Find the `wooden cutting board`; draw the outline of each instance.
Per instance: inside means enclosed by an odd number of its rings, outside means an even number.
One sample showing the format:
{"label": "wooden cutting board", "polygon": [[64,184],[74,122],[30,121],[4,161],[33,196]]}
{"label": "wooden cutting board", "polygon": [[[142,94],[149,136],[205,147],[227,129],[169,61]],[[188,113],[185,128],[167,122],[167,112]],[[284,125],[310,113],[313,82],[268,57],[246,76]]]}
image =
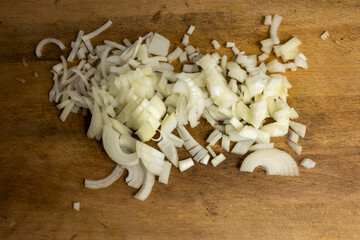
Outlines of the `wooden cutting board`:
{"label": "wooden cutting board", "polygon": [[[360,127],[358,123],[360,116],[360,5],[358,1],[259,1],[212,1],[208,0],[190,1],[105,1],[23,0],[23,1],[0,1],[0,127],[1,131],[0,146],[0,239],[360,239]],[[300,140],[303,150],[301,157],[294,154],[284,143],[284,138],[275,140],[275,146],[288,152],[299,162],[304,157],[309,157],[317,162],[316,168],[309,170],[300,168],[300,177],[287,177],[267,176],[261,171],[251,174],[238,172],[242,157],[225,153],[227,160],[215,168],[199,164],[183,173],[173,168],[168,185],[156,183],[148,200],[141,202],[131,197],[136,191],[125,184],[123,178],[108,188],[100,190],[85,189],[83,185],[84,178],[101,178],[107,175],[114,166],[99,143],[86,137],[89,119],[73,114],[63,123],[58,118],[59,112],[53,103],[48,102],[48,93],[52,86],[50,68],[59,61],[60,50],[53,46],[47,46],[41,59],[36,59],[34,52],[36,44],[45,37],[59,37],[68,47],[80,29],[89,32],[111,19],[114,25],[92,42],[97,45],[104,39],[120,41],[124,38],[132,40],[151,31],[156,31],[170,39],[175,45],[179,45],[184,33],[191,24],[197,27],[189,41],[203,52],[214,51],[209,42],[216,38],[223,46],[226,41],[233,41],[248,54],[261,54],[259,41],[268,37],[268,27],[262,25],[263,15],[279,13],[284,19],[279,30],[280,40],[285,41],[296,35],[303,41],[301,49],[308,58],[309,69],[286,73],[293,87],[288,101],[300,114],[300,121],[308,126],[306,138]],[[190,131],[202,145],[212,128],[206,123]],[[72,209],[72,201],[81,201],[81,212]],[[324,30],[329,30],[331,37],[324,41],[319,37]],[[231,51],[222,47],[219,53],[231,56]],[[180,150],[181,159],[187,157],[187,152]],[[26,69],[21,62],[24,57],[29,65]],[[27,83],[21,84],[15,78],[23,78]],[[223,152],[217,144],[214,151]],[[32,76],[35,71],[39,74],[39,79]],[[63,54],[68,55],[69,47]]]}

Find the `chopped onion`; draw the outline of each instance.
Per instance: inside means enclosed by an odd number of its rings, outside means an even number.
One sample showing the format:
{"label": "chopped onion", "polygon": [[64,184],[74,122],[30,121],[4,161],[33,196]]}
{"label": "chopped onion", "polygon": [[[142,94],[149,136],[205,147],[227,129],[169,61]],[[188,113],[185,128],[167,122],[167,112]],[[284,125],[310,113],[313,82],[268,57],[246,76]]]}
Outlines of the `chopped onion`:
{"label": "chopped onion", "polygon": [[272,40],[273,38],[274,44],[279,44],[280,42],[279,37],[278,39],[277,31],[279,27],[282,20],[282,17],[276,14],[273,17],[270,29],[270,33]]}
{"label": "chopped onion", "polygon": [[195,26],[191,25],[187,31],[187,34],[190,35],[192,34],[195,29]]}
{"label": "chopped onion", "polygon": [[260,167],[264,169],[268,175],[294,176],[298,176],[298,169],[296,163],[292,157],[287,153],[278,149],[274,148],[270,149],[258,150],[252,153],[245,158],[241,166],[240,171],[249,172],[253,172],[256,167]]}
{"label": "chopped onion", "polygon": [[145,169],[145,174],[143,183],[141,189],[136,193],[134,197],[139,200],[143,201],[147,199],[151,192],[153,186],[155,182],[155,175],[151,173]]}
{"label": "chopped onion", "polygon": [[313,160],[309,158],[305,158],[300,162],[300,166],[304,167],[305,168],[314,168],[316,164],[317,163],[313,161]]}
{"label": "chopped onion", "polygon": [[264,20],[264,25],[269,26],[272,24],[272,19],[271,15],[267,15]]}
{"label": "chopped onion", "polygon": [[194,163],[192,159],[192,158],[187,158],[187,159],[179,161],[179,170],[182,172],[192,167],[193,165],[194,167]]}
{"label": "chopped onion", "polygon": [[330,35],[328,31],[327,30],[324,32],[323,33],[321,36],[321,39],[324,40],[326,40],[329,36],[330,38]]}
{"label": "chopped onion", "polygon": [[174,166],[177,167],[178,167],[178,154],[176,149],[172,141],[168,138],[169,139],[164,139],[162,140],[157,144],[160,149]]}
{"label": "chopped onion", "polygon": [[207,147],[206,145],[206,148],[210,154],[213,158],[217,156],[215,152],[213,150],[209,144]]}
{"label": "chopped onion", "polygon": [[237,154],[239,155],[243,155],[247,153],[252,145],[253,145],[254,141],[255,140],[244,140],[236,143],[236,144],[231,151],[231,153]]}
{"label": "chopped onion", "polygon": [[38,44],[36,48],[36,53],[37,57],[41,57],[42,55],[42,50],[43,46],[49,43],[53,43],[59,46],[60,49],[63,50],[66,48],[64,44],[59,40],[54,38],[46,38],[42,40],[38,43]]}
{"label": "chopped onion", "polygon": [[97,180],[85,179],[84,184],[86,188],[95,189],[105,188],[109,186],[116,181],[121,177],[124,171],[124,170],[121,166],[117,164],[116,166],[110,174],[106,177],[102,179]]}
{"label": "chopped onion", "polygon": [[[108,28],[112,25],[112,21],[110,20],[109,19],[106,23],[94,31],[88,34],[81,37],[84,42],[86,42],[86,41],[91,39],[97,36]],[[90,49],[89,50],[90,52]]]}
{"label": "chopped onion", "polygon": [[73,209],[77,211],[80,211],[80,202],[73,202]]}
{"label": "chopped onion", "polygon": [[230,152],[230,141],[229,136],[228,136],[224,134],[223,133],[222,138],[221,146],[225,151]]}
{"label": "chopped onion", "polygon": [[222,153],[220,154],[214,158],[211,162],[214,167],[215,167],[225,160],[226,158]]}
{"label": "chopped onion", "polygon": [[288,135],[288,139],[291,141],[295,143],[298,143],[299,139],[299,135],[293,131],[291,130],[289,130]]}
{"label": "chopped onion", "polygon": [[212,40],[211,44],[212,44],[215,49],[219,49],[220,47],[220,45],[217,40]]}
{"label": "chopped onion", "polygon": [[287,138],[286,142],[293,151],[294,151],[299,155],[301,154],[302,148],[300,145],[298,145],[295,143],[288,139]]}
{"label": "chopped onion", "polygon": [[209,154],[205,154],[204,157],[200,160],[200,164],[201,163],[205,165],[207,165],[210,159],[210,155]]}
{"label": "chopped onion", "polygon": [[303,138],[305,137],[306,130],[306,126],[300,123],[294,122],[295,121],[290,121],[289,124],[292,129],[293,130],[300,136]]}
{"label": "chopped onion", "polygon": [[[280,44],[277,31],[282,18],[276,14],[273,18],[266,16],[264,24],[270,24],[271,37],[261,41],[261,56],[247,55],[236,47],[234,42],[227,42],[226,47],[232,48],[234,56],[230,57],[216,53],[202,55],[197,47],[189,44],[189,36],[195,29],[191,25],[181,43],[187,47],[177,47],[169,56],[170,41],[157,33],[150,32],[132,43],[127,39],[122,40],[126,46],[105,39],[103,45],[93,46],[90,40],[111,26],[111,21],[89,34],[83,36],[83,31],[79,31],[76,40],[71,43],[72,50],[67,61],[75,60],[76,55],[79,60],[78,64],[69,68],[66,59],[61,55],[61,63],[55,65],[52,69],[54,85],[49,94],[49,100],[57,103],[58,109],[63,110],[59,118],[64,121],[70,113],[82,112],[85,116],[89,109],[92,116],[87,135],[91,138],[102,139],[105,151],[118,165],[110,175],[104,179],[96,181],[94,187],[105,187],[120,177],[120,171],[123,167],[129,172],[125,180],[129,186],[142,189],[134,196],[142,201],[149,196],[157,174],[160,182],[167,183],[172,163],[183,171],[194,165],[194,161],[207,165],[210,159],[210,153],[214,158],[211,163],[215,166],[226,159],[223,154],[216,155],[211,147],[222,137],[221,146],[225,151],[230,151],[230,141],[237,142],[231,152],[243,155],[249,151],[256,151],[246,158],[241,168],[261,166],[266,166],[268,174],[298,175],[296,164],[280,154],[279,160],[268,160],[278,154],[269,138],[273,136],[283,136],[289,133],[287,143],[300,154],[301,146],[296,145],[299,135],[304,137],[306,126],[290,121],[299,117],[296,111],[287,104],[288,91],[292,86],[286,77],[279,74],[270,74],[283,72],[287,69],[294,71],[298,67],[307,68],[307,58],[299,51],[300,40],[294,37],[284,44]],[[215,128],[206,141],[210,144],[205,148],[200,145],[184,127],[189,124],[193,128],[199,124],[202,116]],[[177,149],[184,146],[192,157],[179,162]],[[250,164],[245,164],[247,158],[260,151],[268,151],[265,158],[254,158]],[[183,64],[181,73],[174,72],[173,62],[179,58],[180,64],[190,60],[188,64]],[[276,60],[264,63],[273,49],[276,56],[281,57],[285,65]],[[158,142],[161,152],[144,143],[151,139]],[[221,45],[214,39],[212,43],[217,50]],[[180,138],[171,133],[177,127]],[[160,131],[160,138],[154,139],[155,131]],[[134,133],[140,138],[141,142],[131,137]],[[264,120],[271,117],[275,122],[268,123]],[[86,184],[92,184],[91,180],[85,180]]]}
{"label": "chopped onion", "polygon": [[182,43],[184,46],[188,46],[189,42],[189,35],[186,34],[185,33],[182,41]]}
{"label": "chopped onion", "polygon": [[233,42],[226,42],[226,47],[229,48],[235,47],[235,43]]}
{"label": "chopped onion", "polygon": [[159,177],[158,181],[165,184],[168,184],[168,181],[171,169],[171,163],[167,161],[165,161],[164,164],[163,168],[159,176]]}
{"label": "chopped onion", "polygon": [[[121,165],[130,166],[131,166],[135,165],[139,163],[139,160],[136,152],[130,154],[126,153],[121,149],[120,144],[120,137],[119,133],[115,131],[112,127],[105,125],[103,129],[102,138],[104,148],[106,152],[112,160]],[[136,143],[136,149],[138,153],[138,143],[141,143],[139,142]],[[143,157],[143,155],[142,155],[138,157]],[[147,144],[142,144],[145,145]],[[158,171],[159,172],[162,170]]]}

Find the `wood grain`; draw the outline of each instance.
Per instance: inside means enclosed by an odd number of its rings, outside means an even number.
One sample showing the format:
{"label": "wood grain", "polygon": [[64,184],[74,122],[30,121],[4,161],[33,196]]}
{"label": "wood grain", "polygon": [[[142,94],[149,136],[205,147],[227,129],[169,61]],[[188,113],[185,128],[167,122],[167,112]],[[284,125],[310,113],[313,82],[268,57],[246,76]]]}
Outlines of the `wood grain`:
{"label": "wood grain", "polygon": [[[0,1],[0,127],[2,136],[0,140],[0,239],[360,239],[360,127],[358,123],[360,116],[360,39],[360,5],[359,1],[271,1],[212,1],[208,0],[190,1],[124,1],[106,0],[102,1],[26,0],[20,1]],[[113,26],[94,41],[95,45],[104,39],[119,41],[126,37],[132,40],[150,31],[157,31],[170,39],[175,45],[179,45],[183,34],[191,23],[197,27],[190,41],[204,52],[213,51],[209,41],[216,39],[222,44],[232,40],[248,54],[260,54],[259,41],[268,37],[268,29],[261,24],[264,15],[277,13],[285,17],[278,32],[283,41],[295,35],[303,41],[301,49],[308,58],[309,69],[286,74],[294,88],[290,90],[289,102],[300,114],[300,121],[308,126],[307,137],[300,141],[304,152],[300,157],[292,153],[297,162],[306,155],[317,162],[316,168],[309,170],[300,169],[300,177],[270,177],[261,172],[247,174],[239,172],[240,157],[225,153],[228,159],[217,167],[198,165],[183,173],[173,169],[168,186],[156,183],[148,201],[140,202],[131,197],[137,191],[129,187],[121,180],[106,189],[98,190],[84,189],[83,178],[100,178],[106,176],[114,165],[103,150],[101,144],[89,139],[85,135],[90,119],[72,114],[64,124],[58,119],[59,111],[47,99],[52,84],[49,70],[59,59],[60,51],[52,46],[46,47],[42,60],[35,59],[34,50],[39,40],[45,37],[57,37],[68,45],[76,36],[78,30],[91,31],[111,18]],[[210,130],[210,126],[204,123],[191,131],[202,144]],[[276,139],[275,146],[290,152],[282,139]],[[326,28],[332,36],[324,42],[319,36]],[[71,205],[73,201],[81,201],[81,212],[74,211]],[[15,81],[16,76],[26,79],[25,85]],[[30,66],[25,69],[21,63],[23,57]],[[230,55],[230,50],[222,48],[220,52]],[[34,71],[41,75],[37,80],[33,75]],[[17,222],[14,227],[8,225],[13,221]],[[220,146],[216,146],[215,151],[221,152]],[[182,149],[181,157],[188,156]]]}

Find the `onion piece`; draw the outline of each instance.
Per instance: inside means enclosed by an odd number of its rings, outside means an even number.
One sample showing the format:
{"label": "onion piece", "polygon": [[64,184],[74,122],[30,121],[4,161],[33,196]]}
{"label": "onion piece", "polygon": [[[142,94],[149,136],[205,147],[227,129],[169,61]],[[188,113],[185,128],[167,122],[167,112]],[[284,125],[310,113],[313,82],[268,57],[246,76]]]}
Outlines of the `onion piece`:
{"label": "onion piece", "polygon": [[209,144],[207,147],[206,145],[206,148],[209,152],[214,159],[216,156],[217,156],[215,152],[213,150]]}
{"label": "onion piece", "polygon": [[159,177],[158,181],[164,184],[168,184],[168,181],[171,170],[171,166],[172,164],[170,162],[166,161],[164,161],[164,165],[162,170],[159,176]]}
{"label": "onion piece", "polygon": [[215,49],[219,49],[221,45],[219,44],[217,40],[212,40],[211,44],[212,44]]}
{"label": "onion piece", "polygon": [[205,148],[201,147],[200,151],[198,151],[194,157],[194,159],[197,163],[198,162],[207,154],[208,154],[208,152]]}
{"label": "onion piece", "polygon": [[173,134],[170,134],[168,137],[169,141],[170,139],[171,141],[174,145],[175,147],[180,148],[184,145],[184,141],[180,138]]}
{"label": "onion piece", "polygon": [[85,179],[84,184],[86,188],[95,189],[105,188],[109,186],[116,181],[121,177],[124,171],[124,168],[117,164],[111,173],[106,177],[102,179],[97,180]]}
{"label": "onion piece", "polygon": [[301,160],[300,165],[301,166],[305,168],[314,168],[316,164],[317,163],[313,161],[313,160],[309,158],[305,158]]}
{"label": "onion piece", "polygon": [[192,158],[187,158],[187,159],[179,161],[179,170],[182,172],[192,167],[193,165],[194,167],[194,160],[193,162]]}
{"label": "onion piece", "polygon": [[151,173],[155,175],[159,175],[162,170],[164,162],[165,155],[161,152],[153,148],[146,144],[139,141],[137,141],[136,144],[136,151],[137,155],[142,161],[142,162],[147,170]]}
{"label": "onion piece", "polygon": [[245,158],[241,166],[240,171],[249,172],[253,172],[256,167],[261,167],[265,170],[267,175],[295,176],[298,176],[298,169],[296,163],[292,157],[287,153],[278,149],[274,148],[270,149],[258,150],[252,153]]}
{"label": "onion piece", "polygon": [[252,145],[253,145],[254,141],[255,140],[244,140],[236,143],[236,144],[231,151],[231,153],[237,154],[239,155],[243,155],[247,153]]}
{"label": "onion piece", "polygon": [[140,190],[134,195],[134,199],[135,198],[142,201],[146,200],[150,194],[153,186],[155,182],[155,175],[145,169],[144,168],[145,174],[142,186]]}
{"label": "onion piece", "polygon": [[223,134],[222,137],[221,147],[225,150],[225,151],[230,152],[230,140],[228,135]]}
{"label": "onion piece", "polygon": [[106,152],[112,160],[121,165],[130,166],[131,166],[135,165],[139,163],[139,159],[138,158],[137,153],[134,153],[128,154],[123,151],[120,146],[120,136],[118,132],[117,132],[111,127],[106,124],[105,124],[103,129],[102,138],[104,148]]}
{"label": "onion piece", "polygon": [[299,155],[300,155],[302,150],[302,146],[298,145],[290,140],[288,139],[286,139],[286,142],[293,151],[294,151]]}
{"label": "onion piece", "polygon": [[277,31],[279,27],[282,20],[282,17],[277,14],[276,13],[273,17],[270,29],[270,33],[272,40],[273,38],[274,44],[279,44],[280,42],[279,37],[278,39]]}
{"label": "onion piece", "polygon": [[80,202],[73,202],[73,209],[77,211],[80,211]]}
{"label": "onion piece", "polygon": [[233,42],[226,42],[226,47],[229,48],[235,47],[235,43]]}
{"label": "onion piece", "polygon": [[220,154],[214,158],[211,162],[214,167],[215,167],[225,160],[226,158],[222,153]]}
{"label": "onion piece", "polygon": [[207,165],[210,159],[210,155],[209,154],[205,154],[204,157],[200,160],[200,164],[201,163],[205,165]]}
{"label": "onion piece", "polygon": [[[111,26],[112,22],[111,20],[108,20],[106,23],[94,31],[81,37],[82,39],[85,43],[85,45],[87,41],[97,36]],[[91,53],[90,49],[89,50]]]}
{"label": "onion piece", "polygon": [[299,139],[299,135],[293,131],[291,130],[289,130],[288,135],[288,139],[291,141],[295,143],[298,143]]}
{"label": "onion piece", "polygon": [[73,44],[72,49],[67,59],[68,62],[72,62],[74,59],[79,49],[80,43],[81,43],[81,39],[84,33],[82,30],[80,30],[75,41],[74,46]]}
{"label": "onion piece", "polygon": [[59,46],[60,49],[62,50],[66,49],[65,45],[59,40],[54,38],[46,38],[42,40],[41,40],[38,44],[36,48],[36,56],[38,57],[42,57],[42,50],[43,46],[49,43],[53,43]]}
{"label": "onion piece", "polygon": [[191,25],[187,31],[187,34],[190,35],[192,34],[195,29],[195,26]]}
{"label": "onion piece", "polygon": [[300,136],[303,138],[305,137],[306,130],[306,126],[303,124],[292,121],[290,121],[289,124],[292,129]]}
{"label": "onion piece", "polygon": [[157,144],[160,149],[165,155],[170,162],[176,167],[178,167],[178,154],[176,149],[173,143],[170,139],[163,139]]}
{"label": "onion piece", "polygon": [[322,33],[321,38],[322,40],[326,40],[329,36],[330,38],[330,35],[328,31],[326,29],[326,31]]}
{"label": "onion piece", "polygon": [[181,45],[188,46],[189,42],[189,35],[185,34],[184,35],[183,39],[181,43],[183,44]]}
{"label": "onion piece", "polygon": [[269,26],[272,24],[272,19],[271,15],[267,15],[266,17],[265,15],[264,24],[264,25]]}
{"label": "onion piece", "polygon": [[137,189],[141,187],[143,183],[144,177],[144,171],[140,164],[137,164],[133,166],[127,166],[123,167],[126,168],[128,172],[128,175],[125,180],[129,186]]}

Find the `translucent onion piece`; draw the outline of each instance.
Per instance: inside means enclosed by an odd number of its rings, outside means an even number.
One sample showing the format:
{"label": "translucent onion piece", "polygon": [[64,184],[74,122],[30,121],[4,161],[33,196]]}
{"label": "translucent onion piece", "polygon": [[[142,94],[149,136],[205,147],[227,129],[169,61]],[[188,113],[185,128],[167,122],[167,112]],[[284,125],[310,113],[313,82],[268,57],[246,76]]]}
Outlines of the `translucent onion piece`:
{"label": "translucent onion piece", "polygon": [[215,152],[213,150],[209,144],[207,147],[206,145],[206,148],[209,152],[214,159],[216,156],[217,156]]}
{"label": "translucent onion piece", "polygon": [[273,17],[270,29],[270,33],[272,40],[273,38],[274,44],[279,44],[280,42],[279,37],[278,39],[277,31],[279,27],[282,20],[282,17],[276,14]]}
{"label": "translucent onion piece", "polygon": [[168,184],[168,181],[171,170],[171,166],[172,164],[170,162],[166,161],[164,163],[163,169],[160,174],[159,177],[158,181],[165,184]]}
{"label": "translucent onion piece", "polygon": [[137,141],[136,144],[136,151],[137,155],[142,161],[142,162],[147,170],[151,173],[155,175],[159,175],[162,170],[164,162],[165,155],[161,152],[153,148],[146,144],[139,141]]}
{"label": "translucent onion piece", "polygon": [[144,169],[145,173],[145,174],[142,186],[140,190],[134,195],[134,199],[135,198],[142,201],[146,200],[150,194],[153,186],[155,182],[155,175]]}
{"label": "translucent onion piece", "polygon": [[86,188],[95,189],[105,188],[109,186],[116,181],[121,177],[124,171],[124,168],[117,164],[111,173],[106,177],[102,179],[97,180],[85,179],[85,180],[84,184]]}
{"label": "translucent onion piece", "polygon": [[95,102],[92,111],[92,115],[90,124],[89,128],[87,132],[87,136],[91,139],[95,137],[99,141],[101,137],[102,133],[103,125],[101,112],[97,102]]}
{"label": "translucent onion piece", "polygon": [[274,148],[274,143],[258,143],[260,144],[255,144],[250,147],[249,151],[254,151],[264,149],[269,149]]}
{"label": "translucent onion piece", "polygon": [[104,148],[106,152],[112,160],[121,165],[127,166],[131,166],[135,165],[139,163],[139,160],[137,154],[138,153],[134,153],[128,154],[123,151],[120,146],[120,137],[119,133],[107,125],[105,125],[103,130],[102,139]]}
{"label": "translucent onion piece", "polygon": [[140,164],[137,164],[133,166],[127,166],[123,167],[126,168],[128,172],[128,175],[125,180],[129,186],[137,189],[140,188],[143,183],[144,177],[144,171]]}
{"label": "translucent onion piece", "polygon": [[176,149],[172,141],[168,138],[169,139],[164,139],[162,140],[157,144],[160,149],[165,155],[168,160],[176,167],[178,167],[178,154]]}
{"label": "translucent onion piece", "polygon": [[294,122],[295,121],[290,121],[290,126],[297,134],[303,138],[305,137],[306,130],[306,126],[300,123]]}
{"label": "translucent onion piece", "polygon": [[274,149],[270,149],[258,150],[252,153],[245,158],[241,166],[240,171],[249,172],[253,172],[256,167],[261,167],[265,170],[268,175],[294,176],[298,176],[298,169],[296,163],[292,157],[287,153],[278,149],[272,148]]}
{"label": "translucent onion piece", "polygon": [[43,46],[49,43],[53,43],[59,46],[60,49],[62,50],[66,49],[65,45],[59,40],[54,38],[46,38],[42,40],[38,43],[38,44],[36,48],[36,53],[37,57],[41,57],[42,55],[42,50]]}
{"label": "translucent onion piece", "polygon": [[301,154],[302,148],[300,145],[298,145],[290,140],[288,139],[286,139],[286,142],[293,151],[294,151],[299,155]]}
{"label": "translucent onion piece", "polygon": [[233,148],[231,152],[232,153],[240,155],[243,155],[247,153],[252,145],[253,145],[254,141],[255,140],[244,140],[236,143],[236,144]]}
{"label": "translucent onion piece", "polygon": [[288,135],[289,140],[290,140],[295,143],[298,143],[299,139],[299,135],[294,132],[295,131],[289,130]]}
{"label": "translucent onion piece", "polygon": [[169,141],[170,139],[171,141],[174,145],[175,147],[180,148],[184,145],[184,141],[180,138],[173,134],[170,134],[168,137]]}

